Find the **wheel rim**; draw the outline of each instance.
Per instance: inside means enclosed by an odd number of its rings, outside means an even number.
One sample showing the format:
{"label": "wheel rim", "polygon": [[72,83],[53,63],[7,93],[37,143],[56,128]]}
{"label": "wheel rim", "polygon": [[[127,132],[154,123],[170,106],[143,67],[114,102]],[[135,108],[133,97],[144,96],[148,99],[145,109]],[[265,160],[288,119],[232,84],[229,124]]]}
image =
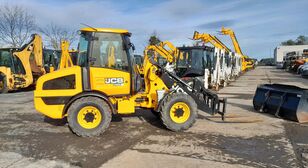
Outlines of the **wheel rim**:
{"label": "wheel rim", "polygon": [[95,128],[100,124],[102,120],[102,116],[100,112],[96,107],[92,106],[88,106],[84,107],[78,112],[77,119],[80,126],[86,129],[91,129]]}
{"label": "wheel rim", "polygon": [[182,102],[178,102],[176,103],[171,107],[170,112],[170,117],[173,122],[178,123],[180,124],[185,122],[189,119],[190,115],[190,109],[188,105],[186,103]]}

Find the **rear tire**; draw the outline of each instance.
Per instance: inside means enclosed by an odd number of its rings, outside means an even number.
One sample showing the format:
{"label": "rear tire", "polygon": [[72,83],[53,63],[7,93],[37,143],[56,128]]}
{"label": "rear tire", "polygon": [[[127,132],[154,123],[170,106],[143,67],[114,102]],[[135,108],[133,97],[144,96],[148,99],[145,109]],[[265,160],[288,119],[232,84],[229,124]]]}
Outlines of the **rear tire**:
{"label": "rear tire", "polygon": [[67,116],[69,126],[72,131],[73,132],[77,135],[83,137],[88,137],[97,136],[103,133],[109,126],[111,121],[112,115],[111,109],[106,101],[96,97],[84,97],[79,99],[78,99],[74,102],[71,105],[68,110],[68,118]]}
{"label": "rear tire", "polygon": [[7,83],[7,79],[5,75],[4,74],[0,74],[0,94],[3,93],[7,93],[8,91]]}
{"label": "rear tire", "polygon": [[197,116],[197,105],[192,97],[186,94],[182,93],[176,93],[169,95],[164,99],[160,108],[161,119],[163,123],[166,127],[167,128],[173,131],[180,131],[185,130],[189,128],[195,123]]}

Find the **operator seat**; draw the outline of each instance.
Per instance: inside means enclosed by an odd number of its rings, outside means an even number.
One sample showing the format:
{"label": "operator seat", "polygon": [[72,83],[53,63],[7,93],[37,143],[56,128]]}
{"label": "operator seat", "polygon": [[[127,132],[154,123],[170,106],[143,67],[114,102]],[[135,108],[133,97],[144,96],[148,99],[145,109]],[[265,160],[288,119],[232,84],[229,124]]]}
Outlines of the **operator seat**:
{"label": "operator seat", "polygon": [[111,68],[115,68],[116,64],[115,66],[116,61],[115,60],[116,48],[114,44],[112,43],[114,42],[109,42],[106,48],[107,57],[108,61],[108,67]]}

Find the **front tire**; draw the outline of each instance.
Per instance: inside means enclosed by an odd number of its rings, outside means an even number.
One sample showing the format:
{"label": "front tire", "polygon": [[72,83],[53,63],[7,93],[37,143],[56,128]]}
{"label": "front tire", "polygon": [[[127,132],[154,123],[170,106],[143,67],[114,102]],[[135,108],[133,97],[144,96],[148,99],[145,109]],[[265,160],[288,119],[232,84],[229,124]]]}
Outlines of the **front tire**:
{"label": "front tire", "polygon": [[111,121],[112,115],[111,109],[107,103],[107,102],[99,98],[95,97],[84,97],[79,99],[78,99],[74,102],[71,105],[68,110],[68,118],[67,116],[69,126],[72,131],[73,132],[77,135],[83,137],[88,137],[97,136],[103,133],[109,126]]}
{"label": "front tire", "polygon": [[167,128],[173,131],[180,131],[185,130],[189,128],[195,123],[197,116],[197,105],[192,97],[186,94],[182,93],[173,93],[175,94],[168,95],[163,101],[161,107],[160,106],[161,119],[163,123],[166,127]]}

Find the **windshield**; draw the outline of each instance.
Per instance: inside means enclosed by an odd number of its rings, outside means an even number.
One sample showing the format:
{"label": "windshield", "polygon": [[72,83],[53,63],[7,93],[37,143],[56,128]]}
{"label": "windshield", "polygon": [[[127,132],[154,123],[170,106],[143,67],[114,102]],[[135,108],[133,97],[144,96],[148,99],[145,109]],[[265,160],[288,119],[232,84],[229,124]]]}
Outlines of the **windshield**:
{"label": "windshield", "polygon": [[203,50],[199,49],[199,50],[194,49],[193,51],[192,49],[192,53],[191,64],[192,68],[196,69],[200,69],[202,70],[204,69],[204,65],[205,61],[204,54]]}
{"label": "windshield", "polygon": [[7,50],[0,50],[0,66],[11,67],[12,65],[12,61],[11,52]]}
{"label": "windshield", "polygon": [[94,58],[94,60],[91,64],[91,66],[96,67],[101,67],[110,68],[129,71],[128,70],[128,64],[127,53],[125,49],[124,50],[124,45],[123,40],[121,34],[107,33],[96,33],[95,35],[98,39],[93,42],[93,48],[91,58]]}
{"label": "windshield", "polygon": [[186,68],[188,64],[189,65],[194,69],[204,69],[204,65],[206,65],[206,60],[203,49],[194,49],[190,50],[182,51],[183,55],[183,59],[178,59],[178,66],[179,68],[183,67]]}

